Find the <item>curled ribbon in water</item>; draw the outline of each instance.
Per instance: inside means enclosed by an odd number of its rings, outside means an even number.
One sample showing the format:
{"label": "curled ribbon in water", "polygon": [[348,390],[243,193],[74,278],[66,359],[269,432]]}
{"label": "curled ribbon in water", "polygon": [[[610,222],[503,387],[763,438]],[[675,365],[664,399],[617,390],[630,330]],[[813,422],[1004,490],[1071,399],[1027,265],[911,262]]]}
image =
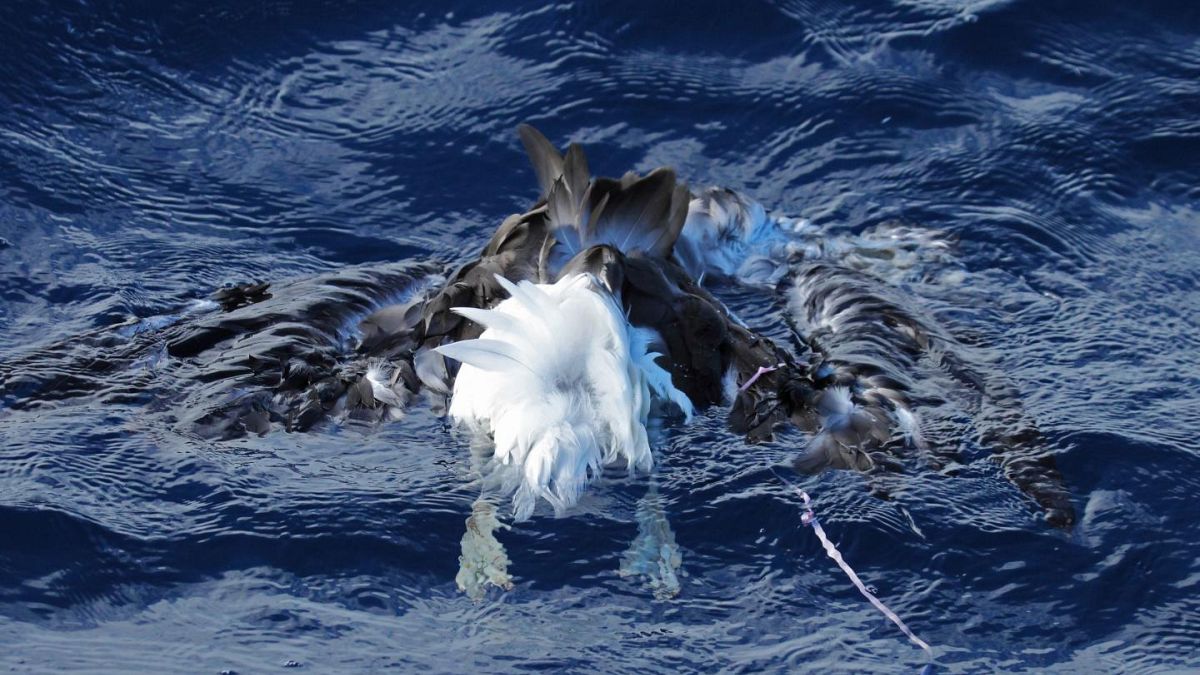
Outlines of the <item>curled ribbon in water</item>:
{"label": "curled ribbon in water", "polygon": [[[864,597],[880,612],[895,624],[915,644],[925,651],[929,658],[933,658],[932,648],[909,628],[898,615],[889,608],[871,592],[842,556],[836,547],[829,539],[813,511],[810,497],[805,491],[783,477],[772,466],[771,471],[783,482],[793,489],[801,498],[804,510],[800,521],[805,525],[812,527],[827,554],[841,569]],[[923,668],[923,673],[932,672],[932,663]]]}

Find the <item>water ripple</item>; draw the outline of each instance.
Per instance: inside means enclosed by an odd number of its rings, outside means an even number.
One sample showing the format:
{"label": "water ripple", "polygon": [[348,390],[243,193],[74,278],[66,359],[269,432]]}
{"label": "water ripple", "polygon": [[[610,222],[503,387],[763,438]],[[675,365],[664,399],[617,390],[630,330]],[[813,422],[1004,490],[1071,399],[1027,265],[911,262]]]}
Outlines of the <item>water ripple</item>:
{"label": "water ripple", "polygon": [[[692,186],[731,186],[803,225],[805,249],[875,277],[905,310],[940,328],[948,349],[914,367],[930,450],[900,457],[897,474],[794,476],[812,495],[825,528],[866,581],[937,650],[937,665],[950,672],[1195,670],[1200,552],[1189,516],[1199,484],[1200,284],[1199,142],[1200,17],[1192,3],[1036,3],[1023,0],[839,2],[816,0],[678,6],[620,1],[519,5],[379,1],[100,3],[36,1],[0,6],[0,608],[0,664],[15,670],[261,671],[285,667],[333,670],[793,671],[878,672],[921,666],[921,658],[865,605],[801,524],[795,496],[773,477],[808,440],[796,432],[751,447],[727,431],[719,409],[658,435],[655,485],[682,556],[680,596],[665,603],[619,569],[651,479],[609,474],[568,519],[540,516],[503,534],[517,587],[476,605],[454,589],[459,543],[476,489],[467,447],[422,401],[397,422],[334,419],[306,431],[214,440],[197,433],[197,420],[263,394],[248,365],[300,343],[348,372],[363,365],[351,346],[355,321],[470,257],[503,218],[537,196],[511,127],[528,119],[555,140],[587,143],[593,168],[609,175],[671,163]],[[1029,434],[1029,460],[1054,459],[1080,518],[1071,532],[1048,529],[992,453],[1017,432]],[[758,289],[721,289],[732,310],[773,337],[788,339],[783,309]],[[204,302],[217,288],[268,281],[272,298],[226,314]]]}

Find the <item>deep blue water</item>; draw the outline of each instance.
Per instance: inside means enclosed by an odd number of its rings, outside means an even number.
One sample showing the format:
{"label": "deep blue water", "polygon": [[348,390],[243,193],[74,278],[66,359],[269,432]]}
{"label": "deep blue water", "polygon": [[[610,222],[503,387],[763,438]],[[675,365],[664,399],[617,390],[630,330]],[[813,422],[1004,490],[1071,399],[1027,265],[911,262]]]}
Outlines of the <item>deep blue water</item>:
{"label": "deep blue water", "polygon": [[[940,671],[1164,672],[1200,669],[1200,552],[1195,501],[1200,485],[1200,4],[1192,2],[1086,2],[922,0],[554,4],[411,2],[28,2],[0,6],[0,611],[0,664],[15,671],[270,672],[292,665],[304,671],[783,671],[907,672],[924,658],[860,598],[800,523],[796,501],[765,468],[788,458],[794,438],[752,447],[725,429],[722,410],[656,438],[659,489],[682,554],[683,592],[666,602],[617,572],[645,480],[611,476],[568,518],[537,517],[503,534],[518,585],[475,604],[455,589],[459,541],[472,500],[464,442],[425,407],[385,424],[327,423],[309,431],[223,441],[201,439],[184,422],[203,385],[163,348],[157,330],[222,285],[263,279],[279,286],[410,261],[445,267],[473,255],[504,216],[525,209],[537,192],[512,128],[530,120],[557,142],[582,141],[598,174],[671,165],[692,185],[723,185],[753,196],[773,211],[809,220],[833,242],[889,234],[892,223],[956,242],[947,252],[872,266],[921,315],[933,317],[1013,385],[1071,491],[1079,520],[1070,532],[1049,527],[988,456],[986,412],[948,403],[927,413],[931,438],[962,453],[954,472],[913,464],[888,483],[892,500],[873,498],[862,475],[838,471],[801,479],[844,555],[936,652]],[[750,294],[728,302],[767,332],[784,323],[779,309]]]}

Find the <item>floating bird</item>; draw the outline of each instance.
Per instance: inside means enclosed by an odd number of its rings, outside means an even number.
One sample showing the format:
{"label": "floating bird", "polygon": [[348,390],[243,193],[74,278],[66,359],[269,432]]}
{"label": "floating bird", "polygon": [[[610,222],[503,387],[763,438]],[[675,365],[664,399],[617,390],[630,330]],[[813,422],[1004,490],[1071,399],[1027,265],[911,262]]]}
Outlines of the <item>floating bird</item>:
{"label": "floating bird", "polygon": [[[161,353],[177,362],[176,372],[199,383],[186,394],[184,423],[210,438],[307,429],[325,419],[395,420],[421,395],[461,427],[485,440],[516,520],[530,518],[540,501],[565,514],[609,464],[647,472],[655,460],[647,426],[655,416],[687,423],[697,411],[726,407],[729,427],[752,443],[768,439],[781,428],[798,428],[808,439],[795,458],[795,468],[809,473],[831,468],[876,472],[898,468],[894,450],[927,446],[913,389],[918,362],[936,360],[961,384],[991,399],[977,407],[1020,411],[1013,387],[987,380],[955,353],[953,338],[885,293],[887,283],[835,261],[836,242],[815,239],[805,224],[771,217],[752,199],[721,187],[690,191],[668,167],[617,178],[593,177],[580,145],[561,152],[534,128],[523,125],[517,130],[535,171],[540,194],[529,210],[506,218],[478,254],[444,277],[426,263],[356,268],[290,283],[257,283],[222,289],[202,311],[134,323],[80,338],[109,348],[110,362],[77,367],[88,376],[65,381],[58,366],[41,371],[23,362],[0,367],[0,400],[27,406],[37,391],[47,401],[99,389],[132,396],[143,381],[134,376],[123,390],[113,386],[119,367],[158,362],[145,357]],[[991,436],[1007,476],[1042,507],[1051,523],[1069,527],[1075,515],[1052,456],[1038,450],[1036,428],[1014,412],[1005,432]],[[729,285],[751,287],[782,307],[790,322],[791,344],[778,343],[743,323],[713,293]],[[478,579],[503,586],[504,570],[486,569],[497,548],[492,532],[500,526],[491,506],[475,508],[464,546],[464,571],[478,562]],[[674,544],[660,504],[638,509],[647,517],[640,547],[654,552]],[[46,348],[69,359],[73,343]],[[631,571],[655,566],[632,559]],[[863,254],[874,261],[878,246]]]}
{"label": "floating bird", "polygon": [[430,389],[448,394],[450,418],[493,439],[498,462],[519,467],[522,480],[514,489],[514,513],[519,520],[529,516],[539,496],[561,513],[575,503],[582,489],[606,464],[623,463],[631,469],[648,469],[653,462],[644,431],[651,403],[659,400],[689,419],[693,410],[719,404],[731,405],[731,427],[754,441],[769,438],[778,425],[791,423],[815,434],[804,464],[866,470],[874,465],[869,455],[896,438],[918,439],[918,423],[901,386],[883,378],[827,380],[806,361],[745,326],[699,282],[705,276],[738,277],[745,260],[778,252],[786,235],[767,220],[762,207],[730,191],[710,190],[693,196],[669,168],[615,179],[591,176],[582,147],[573,144],[562,154],[533,127],[521,126],[518,133],[533,163],[542,195],[529,211],[506,219],[478,258],[467,263],[426,301],[416,332],[415,372]]}

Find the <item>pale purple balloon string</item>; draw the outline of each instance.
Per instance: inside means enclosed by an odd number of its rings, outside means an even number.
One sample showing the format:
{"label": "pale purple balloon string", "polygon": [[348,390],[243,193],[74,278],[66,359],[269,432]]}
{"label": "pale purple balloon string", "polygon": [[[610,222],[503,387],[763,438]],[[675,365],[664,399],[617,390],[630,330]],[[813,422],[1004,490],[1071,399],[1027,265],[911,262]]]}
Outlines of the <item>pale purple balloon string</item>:
{"label": "pale purple balloon string", "polygon": [[774,371],[786,365],[783,362],[772,366],[760,366],[754,375],[753,375],[737,389],[739,393],[743,393],[755,382],[763,375]]}
{"label": "pale purple balloon string", "polygon": [[802,523],[812,527],[822,544],[827,555],[834,560],[863,596],[879,611],[900,628],[911,641],[922,649],[932,658],[933,654],[930,645],[918,637],[900,618],[872,593],[868,589],[855,572],[844,559],[836,547],[829,539],[813,512],[809,495],[803,490],[783,477],[772,466],[771,470],[779,479],[790,487],[801,497],[805,511],[801,518]]}

